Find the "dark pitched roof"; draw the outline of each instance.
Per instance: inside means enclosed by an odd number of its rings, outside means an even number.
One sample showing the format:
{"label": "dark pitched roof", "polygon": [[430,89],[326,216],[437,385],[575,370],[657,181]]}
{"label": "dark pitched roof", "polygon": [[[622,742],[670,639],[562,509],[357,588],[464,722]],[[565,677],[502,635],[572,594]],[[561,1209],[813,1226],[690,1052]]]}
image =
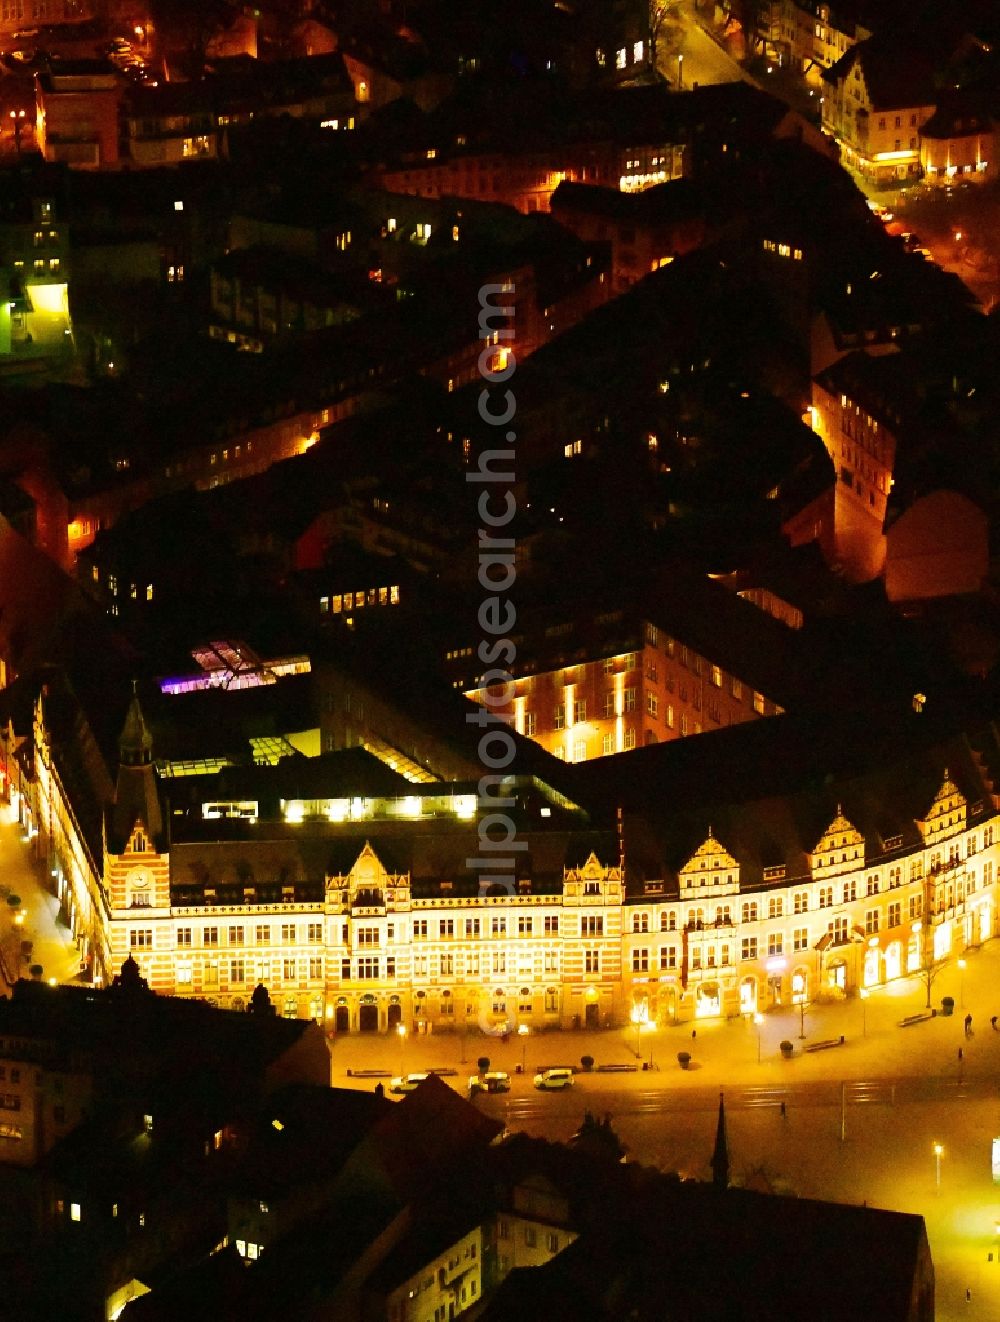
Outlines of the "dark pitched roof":
{"label": "dark pitched roof", "polygon": [[884,38],[872,37],[854,46],[831,67],[823,71],[823,78],[834,86],[849,75],[856,64],[860,65],[873,110],[877,111],[910,108],[934,103],[936,99],[935,79],[935,62],[928,53],[898,40],[896,33]]}
{"label": "dark pitched roof", "polygon": [[[933,1293],[933,1279],[923,1218],[906,1214],[713,1187],[692,1182],[674,1184],[661,1180],[637,1192],[615,1209],[605,1207],[601,1222],[541,1268],[515,1270],[488,1304],[483,1315],[490,1322],[548,1316],[593,1320],[629,1317],[648,1322],[674,1316],[701,1322],[733,1317],[758,1322],[773,1316],[776,1307],[788,1308],[794,1317],[812,1316],[830,1322],[871,1315],[902,1322],[912,1316],[913,1295]],[[873,1240],[880,1244],[879,1254],[869,1252]]]}

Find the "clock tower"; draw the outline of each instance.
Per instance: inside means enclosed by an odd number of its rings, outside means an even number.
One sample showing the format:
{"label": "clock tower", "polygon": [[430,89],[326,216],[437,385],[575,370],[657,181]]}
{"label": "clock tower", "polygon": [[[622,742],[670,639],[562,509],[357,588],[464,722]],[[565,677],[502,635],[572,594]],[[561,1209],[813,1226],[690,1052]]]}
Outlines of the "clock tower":
{"label": "clock tower", "polygon": [[114,799],[107,812],[104,825],[104,879],[111,915],[111,967],[116,968],[129,956],[133,956],[153,990],[172,990],[169,858],[164,818],[152,755],[152,739],[143,715],[137,694],[133,691],[119,743],[119,762]]}

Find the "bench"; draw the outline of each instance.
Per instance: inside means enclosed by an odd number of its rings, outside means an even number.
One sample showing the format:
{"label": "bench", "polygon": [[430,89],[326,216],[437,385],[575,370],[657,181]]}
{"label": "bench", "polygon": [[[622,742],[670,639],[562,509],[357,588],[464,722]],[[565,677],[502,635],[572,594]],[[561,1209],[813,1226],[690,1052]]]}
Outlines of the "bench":
{"label": "bench", "polygon": [[907,1027],[917,1023],[925,1022],[935,1017],[937,1013],[936,1009],[932,1009],[905,1017],[897,1023],[899,1027]]}
{"label": "bench", "polygon": [[603,1064],[595,1066],[595,1072],[636,1072],[639,1068],[638,1064],[634,1063],[626,1063],[622,1064]]}
{"label": "bench", "polygon": [[348,1069],[346,1073],[348,1077],[361,1078],[381,1078],[392,1077],[392,1072],[388,1070],[369,1069],[363,1070],[354,1070]]}
{"label": "bench", "polygon": [[459,1072],[454,1068],[445,1067],[443,1068],[429,1068],[426,1072],[430,1075],[434,1075],[446,1077],[456,1076]]}
{"label": "bench", "polygon": [[845,1045],[846,1039],[842,1034],[839,1038],[823,1040],[805,1046],[804,1051],[810,1053]]}
{"label": "bench", "polygon": [[564,1069],[569,1070],[574,1074],[581,1072],[581,1067],[564,1064],[553,1064],[551,1065],[537,1065],[535,1068],[535,1073],[544,1073],[547,1071],[555,1069]]}

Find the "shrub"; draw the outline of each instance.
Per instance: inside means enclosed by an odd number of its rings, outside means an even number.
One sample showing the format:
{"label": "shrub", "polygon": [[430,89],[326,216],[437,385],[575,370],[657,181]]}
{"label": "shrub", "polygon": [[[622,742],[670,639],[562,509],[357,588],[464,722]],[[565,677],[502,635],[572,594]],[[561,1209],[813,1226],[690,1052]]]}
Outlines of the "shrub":
{"label": "shrub", "polygon": [[585,1055],[581,1057],[581,1066],[586,1071],[592,1070],[594,1065],[594,1058],[590,1055]]}
{"label": "shrub", "polygon": [[792,1042],[786,1039],[780,1042],[779,1047],[782,1054],[787,1057],[791,1055],[794,1050],[794,1046]]}
{"label": "shrub", "polygon": [[691,1060],[691,1056],[689,1052],[684,1051],[677,1054],[678,1062],[683,1069],[687,1069]]}
{"label": "shrub", "polygon": [[477,1059],[477,1063],[478,1069],[481,1074],[489,1071],[490,1065],[490,1059],[484,1056]]}

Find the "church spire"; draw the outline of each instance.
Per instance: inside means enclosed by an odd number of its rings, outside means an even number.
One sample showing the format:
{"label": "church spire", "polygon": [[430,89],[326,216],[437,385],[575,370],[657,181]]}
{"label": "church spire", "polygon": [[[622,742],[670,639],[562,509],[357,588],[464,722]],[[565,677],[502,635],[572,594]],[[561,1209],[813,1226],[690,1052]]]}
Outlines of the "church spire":
{"label": "church spire", "polygon": [[728,1187],[729,1179],[729,1158],[724,1107],[724,1095],[720,1092],[717,1128],[714,1150],[710,1162],[713,1174],[713,1184],[718,1188],[724,1189]]}
{"label": "church spire", "polygon": [[123,854],[138,825],[142,828],[147,838],[157,850],[163,840],[164,822],[153,761],[153,739],[144,718],[136,690],[137,686],[133,681],[133,690],[119,742],[119,762],[114,800],[108,821],[107,842],[111,854]]}
{"label": "church spire", "polygon": [[145,766],[152,762],[152,738],[142,712],[137,692],[137,682],[133,679],[133,692],[119,742],[120,764],[127,766]]}

